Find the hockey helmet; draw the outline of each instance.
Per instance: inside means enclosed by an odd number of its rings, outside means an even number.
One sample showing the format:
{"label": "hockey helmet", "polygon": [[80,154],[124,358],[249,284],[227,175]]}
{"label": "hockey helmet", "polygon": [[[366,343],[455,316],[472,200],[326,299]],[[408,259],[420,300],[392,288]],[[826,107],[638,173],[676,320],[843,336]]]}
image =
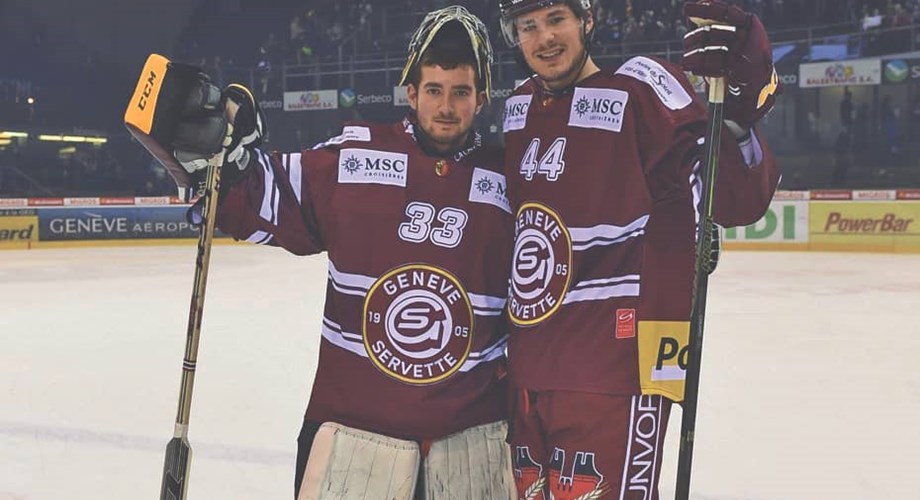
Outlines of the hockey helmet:
{"label": "hockey helmet", "polygon": [[517,47],[520,43],[514,23],[516,17],[522,14],[561,3],[569,5],[578,16],[584,20],[591,11],[592,4],[591,0],[500,0],[500,9],[502,33],[505,40],[509,47]]}
{"label": "hockey helmet", "polygon": [[493,54],[486,26],[479,18],[469,12],[465,7],[454,5],[430,12],[425,17],[411,38],[408,48],[408,58],[402,73],[399,85],[406,85],[412,71],[419,62],[430,44],[439,32],[446,24],[456,21],[461,25],[468,36],[477,64],[477,77],[484,85],[487,101],[491,94],[491,65],[493,61]]}

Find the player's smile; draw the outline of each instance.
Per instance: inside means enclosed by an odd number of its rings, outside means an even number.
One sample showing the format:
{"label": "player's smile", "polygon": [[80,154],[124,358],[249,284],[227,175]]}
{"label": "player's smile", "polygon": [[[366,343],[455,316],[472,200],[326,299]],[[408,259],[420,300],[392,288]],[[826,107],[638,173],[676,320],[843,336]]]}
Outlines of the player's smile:
{"label": "player's smile", "polygon": [[535,57],[542,61],[550,64],[559,62],[563,58],[561,57],[565,51],[564,47],[554,47],[552,48],[536,52]]}

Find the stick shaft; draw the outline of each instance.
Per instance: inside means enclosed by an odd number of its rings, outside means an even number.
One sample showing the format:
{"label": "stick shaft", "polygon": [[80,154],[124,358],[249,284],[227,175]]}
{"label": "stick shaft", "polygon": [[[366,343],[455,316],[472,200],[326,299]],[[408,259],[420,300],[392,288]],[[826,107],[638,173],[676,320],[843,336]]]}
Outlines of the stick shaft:
{"label": "stick shaft", "polygon": [[195,274],[188,318],[186,347],[183,362],[183,368],[176,422],[177,426],[177,433],[187,429],[189,421],[192,396],[199,344],[203,310],[215,224],[220,171],[220,165],[223,161],[224,153],[220,152],[209,163],[202,224],[198,241]]}
{"label": "stick shaft", "polygon": [[189,313],[186,344],[174,436],[167,446],[161,486],[160,500],[183,500],[187,498],[188,478],[192,450],[187,438],[193,388],[207,279],[215,224],[220,175],[220,167],[223,162],[225,153],[223,151],[209,161],[202,223],[198,241],[195,273]]}
{"label": "stick shaft", "polygon": [[705,313],[708,287],[708,264],[713,225],[712,210],[719,156],[725,86],[723,78],[712,78],[709,84],[709,115],[706,136],[704,161],[701,172],[702,195],[700,223],[697,229],[697,246],[695,270],[694,300],[690,328],[689,353],[682,416],[676,490],[676,500],[689,500],[692,458],[695,435]]}

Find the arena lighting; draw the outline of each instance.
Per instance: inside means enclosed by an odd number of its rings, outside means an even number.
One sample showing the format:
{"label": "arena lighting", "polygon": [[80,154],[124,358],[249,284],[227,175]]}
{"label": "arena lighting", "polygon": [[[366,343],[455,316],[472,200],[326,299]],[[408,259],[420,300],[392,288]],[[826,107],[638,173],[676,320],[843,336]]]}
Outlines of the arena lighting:
{"label": "arena lighting", "polygon": [[28,138],[28,133],[24,132],[12,131],[0,131],[0,139],[17,138]]}
{"label": "arena lighting", "polygon": [[35,103],[35,98],[33,97],[28,97],[27,99],[27,103],[31,105]]}
{"label": "arena lighting", "polygon": [[107,138],[101,137],[91,137],[67,135],[51,135],[43,134],[38,136],[38,139],[42,141],[70,142],[77,143],[105,144],[107,142]]}
{"label": "arena lighting", "polygon": [[11,140],[10,138],[0,137],[0,146],[10,145],[11,144]]}

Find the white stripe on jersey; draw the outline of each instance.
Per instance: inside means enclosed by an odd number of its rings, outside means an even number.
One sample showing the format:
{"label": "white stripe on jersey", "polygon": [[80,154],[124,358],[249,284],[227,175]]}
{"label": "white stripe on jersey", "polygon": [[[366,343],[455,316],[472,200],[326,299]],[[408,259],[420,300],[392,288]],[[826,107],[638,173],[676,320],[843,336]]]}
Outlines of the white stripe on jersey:
{"label": "white stripe on jersey", "polygon": [[498,316],[502,314],[506,303],[507,298],[477,294],[473,293],[469,293],[468,296],[475,313],[478,315],[487,316]]}
{"label": "white stripe on jersey", "polygon": [[505,354],[507,342],[507,336],[504,336],[491,346],[489,346],[479,352],[471,352],[466,361],[461,366],[459,371],[464,372],[470,371],[477,366],[503,357]]}
{"label": "white stripe on jersey", "polygon": [[295,195],[298,205],[302,205],[302,176],[301,153],[292,153],[286,155],[286,163],[288,166],[288,171],[290,183]]}
{"label": "white stripe on jersey", "polygon": [[277,200],[281,196],[275,181],[270,159],[264,152],[257,150],[258,154],[258,160],[263,169],[263,182],[264,186],[263,197],[260,212],[260,218],[277,226]]}
{"label": "white stripe on jersey", "polygon": [[266,244],[270,242],[272,238],[272,235],[266,232],[262,231],[256,231],[245,240],[248,242],[258,244]]}
{"label": "white stripe on jersey", "polygon": [[377,279],[377,278],[369,276],[342,272],[337,269],[331,259],[329,262],[329,276],[336,290],[346,294],[364,296]]}
{"label": "white stripe on jersey", "polygon": [[644,229],[650,216],[645,215],[624,226],[607,225],[605,224],[584,228],[569,228],[572,241],[572,247],[573,251],[583,251],[598,245],[612,245],[644,234]]}
{"label": "white stripe on jersey", "polygon": [[323,326],[328,328],[332,331],[340,335],[345,339],[358,342],[363,343],[362,336],[359,334],[344,332],[339,324],[325,317],[323,319]]}
{"label": "white stripe on jersey", "polygon": [[597,285],[605,285],[617,283],[621,283],[625,281],[639,281],[642,276],[638,274],[631,274],[633,275],[618,276],[607,278],[588,280],[579,282],[570,289],[572,290],[594,287]]}
{"label": "white stripe on jersey", "polygon": [[[340,325],[324,317],[321,329],[322,337],[337,347],[341,348],[365,358],[369,358],[361,335],[343,331]],[[503,336],[498,341],[482,350],[470,352],[468,357],[458,371],[465,372],[470,371],[477,366],[500,358],[504,355],[507,342],[507,336]]]}
{"label": "white stripe on jersey", "polygon": [[[325,318],[321,329],[322,337],[336,346],[363,357],[368,357],[360,335],[358,335],[342,331],[339,325]],[[357,337],[358,341],[351,340]]]}
{"label": "white stripe on jersey", "polygon": [[610,286],[592,287],[573,289],[567,292],[563,300],[563,304],[568,304],[576,302],[599,300],[604,300],[615,297],[626,297],[639,296],[640,290],[640,284],[637,282],[627,282]]}

